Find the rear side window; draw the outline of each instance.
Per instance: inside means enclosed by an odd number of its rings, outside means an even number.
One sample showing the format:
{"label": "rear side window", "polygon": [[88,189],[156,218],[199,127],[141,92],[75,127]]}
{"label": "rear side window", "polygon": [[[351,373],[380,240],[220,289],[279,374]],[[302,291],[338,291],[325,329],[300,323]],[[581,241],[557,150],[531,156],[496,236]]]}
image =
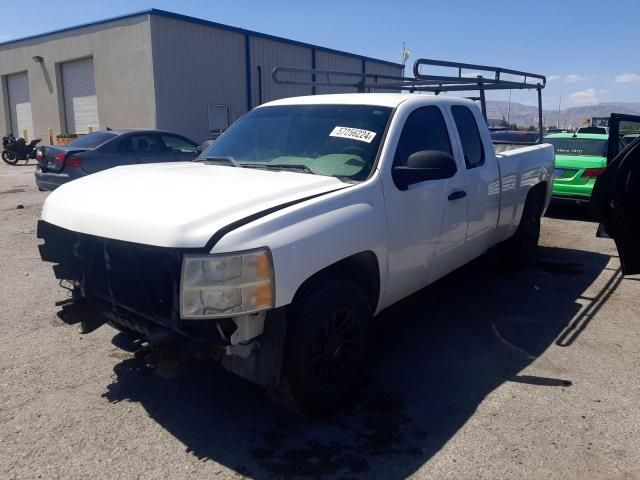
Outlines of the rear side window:
{"label": "rear side window", "polygon": [[457,127],[461,142],[466,165],[468,169],[475,168],[483,165],[485,161],[484,147],[482,142],[474,115],[469,108],[462,106],[452,106],[451,110]]}
{"label": "rear side window", "polygon": [[420,108],[411,113],[407,119],[404,126],[399,140],[394,159],[394,165],[406,165],[409,157],[414,153],[425,150],[437,150],[452,154],[448,131],[442,114],[439,108],[432,106]]}
{"label": "rear side window", "polygon": [[118,147],[119,151],[124,154],[138,154],[159,153],[161,150],[158,140],[155,135],[149,134],[135,134],[137,135],[132,135],[122,140]]}
{"label": "rear side window", "polygon": [[116,137],[116,134],[105,132],[99,131],[101,132],[95,132],[84,136],[68,144],[68,147],[82,148],[91,149],[95,148]]}

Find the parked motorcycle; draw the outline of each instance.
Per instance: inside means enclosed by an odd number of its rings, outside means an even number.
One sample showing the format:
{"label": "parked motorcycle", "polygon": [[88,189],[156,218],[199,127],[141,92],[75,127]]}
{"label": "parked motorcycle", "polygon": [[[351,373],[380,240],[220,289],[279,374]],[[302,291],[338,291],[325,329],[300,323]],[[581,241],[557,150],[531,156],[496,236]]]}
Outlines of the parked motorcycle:
{"label": "parked motorcycle", "polygon": [[2,139],[3,150],[1,154],[2,160],[11,165],[15,165],[20,160],[25,160],[26,162],[30,159],[37,159],[38,151],[37,145],[42,139],[35,139],[27,144],[24,138],[20,138],[16,139],[11,133]]}

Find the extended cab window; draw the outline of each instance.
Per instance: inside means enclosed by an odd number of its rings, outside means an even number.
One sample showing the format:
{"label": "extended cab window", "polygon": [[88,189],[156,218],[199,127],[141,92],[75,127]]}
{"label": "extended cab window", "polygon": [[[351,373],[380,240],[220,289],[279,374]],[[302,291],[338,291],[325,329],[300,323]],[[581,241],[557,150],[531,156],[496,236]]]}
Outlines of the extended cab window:
{"label": "extended cab window", "polygon": [[405,123],[399,140],[394,159],[394,165],[406,165],[409,156],[419,151],[430,150],[436,150],[445,152],[451,154],[451,148],[448,131],[442,114],[439,108],[434,106],[417,108],[415,111],[410,114]]}
{"label": "extended cab window", "polygon": [[484,148],[475,118],[473,114],[469,108],[462,106],[452,106],[451,110],[457,127],[462,147],[466,165],[468,169],[478,167],[483,165],[485,161]]}

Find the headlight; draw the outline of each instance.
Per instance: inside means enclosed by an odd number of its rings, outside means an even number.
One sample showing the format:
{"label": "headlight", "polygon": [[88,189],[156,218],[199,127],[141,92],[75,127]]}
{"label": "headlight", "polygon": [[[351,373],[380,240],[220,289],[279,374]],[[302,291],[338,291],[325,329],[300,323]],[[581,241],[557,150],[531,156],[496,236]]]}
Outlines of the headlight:
{"label": "headlight", "polygon": [[198,319],[224,317],[247,314],[271,308],[274,300],[273,287],[273,271],[270,253],[267,249],[224,255],[185,255],[182,264],[180,310],[182,319]]}

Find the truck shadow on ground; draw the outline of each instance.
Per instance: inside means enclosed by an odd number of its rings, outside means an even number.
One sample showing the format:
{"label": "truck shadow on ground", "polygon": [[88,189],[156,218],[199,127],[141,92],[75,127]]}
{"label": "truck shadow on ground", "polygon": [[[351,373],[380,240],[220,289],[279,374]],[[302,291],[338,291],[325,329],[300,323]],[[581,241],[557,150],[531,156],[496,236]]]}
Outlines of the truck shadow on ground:
{"label": "truck shadow on ground", "polygon": [[[518,375],[568,328],[583,308],[577,301],[600,274],[617,275],[605,270],[609,256],[568,249],[541,248],[537,262],[524,272],[506,273],[498,268],[491,253],[385,311],[376,321],[378,334],[366,387],[353,404],[329,419],[308,421],[292,416],[271,405],[262,390],[208,364],[195,363],[169,381],[132,358],[115,366],[116,378],[103,396],[111,402],[129,401],[142,403],[148,414],[186,446],[187,450],[202,460],[210,459],[253,478],[318,478],[335,479],[358,478],[403,479],[415,472],[446,444],[467,421],[487,395],[506,381],[525,383],[541,388],[571,388],[571,379]],[[593,304],[592,317],[601,304]]]}
{"label": "truck shadow on ground", "polygon": [[595,222],[591,205],[585,204],[554,204],[552,203],[545,214],[546,217],[558,219],[580,221],[591,222]]}

